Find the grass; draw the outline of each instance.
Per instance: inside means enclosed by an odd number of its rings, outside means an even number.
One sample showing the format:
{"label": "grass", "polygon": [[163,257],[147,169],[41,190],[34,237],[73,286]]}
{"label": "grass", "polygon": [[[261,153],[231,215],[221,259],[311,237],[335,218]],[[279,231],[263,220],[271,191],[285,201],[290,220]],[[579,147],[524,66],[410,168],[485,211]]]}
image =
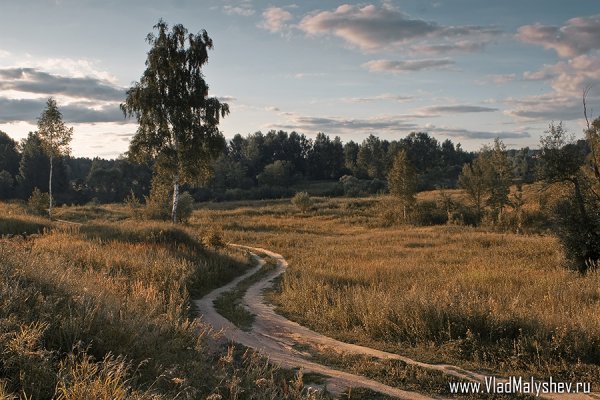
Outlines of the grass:
{"label": "grass", "polygon": [[[0,204],[0,350],[1,354],[0,399],[16,395],[37,398],[127,398],[142,399],[187,398],[238,399],[250,392],[254,398],[319,398],[305,389],[301,374],[278,370],[252,352],[216,348],[205,327],[190,319],[190,300],[228,282],[246,270],[246,260],[236,251],[208,249],[201,243],[206,231],[222,232],[228,242],[268,248],[288,258],[289,268],[271,297],[283,314],[326,335],[431,362],[446,362],[500,376],[517,375],[600,384],[600,271],[582,275],[563,268],[564,259],[556,238],[543,234],[520,235],[481,228],[458,226],[415,227],[391,225],[381,218],[379,197],[353,199],[315,198],[310,212],[301,213],[287,200],[204,204],[195,212],[187,225],[130,220],[124,206],[59,208],[58,218],[84,222],[80,228],[28,215],[19,204]],[[372,364],[373,360],[343,358],[329,361],[382,381],[435,391],[442,387],[444,379],[397,364]],[[535,212],[553,199],[547,193],[527,186],[528,208]],[[377,398],[374,394],[353,388],[347,398]],[[234,306],[245,288],[227,301]],[[435,199],[436,193],[424,193],[423,199]],[[465,195],[459,191],[449,194],[457,199]]]}
{"label": "grass", "polygon": [[[600,274],[595,272],[583,276],[563,268],[564,258],[556,238],[543,234],[520,235],[481,228],[448,225],[431,227],[385,226],[377,216],[378,198],[344,199],[317,198],[310,213],[302,214],[287,202],[245,204],[241,208],[205,206],[195,214],[193,223],[202,224],[208,221],[219,226],[232,241],[248,245],[265,247],[282,254],[291,264],[273,298],[281,313],[313,329],[339,339],[404,354],[426,361],[453,363],[502,375],[518,375],[592,382],[596,388],[600,381]],[[544,193],[527,186],[529,201],[526,207],[539,208],[539,199],[532,201],[531,196]]]}
{"label": "grass", "polygon": [[[252,352],[229,351],[218,347],[205,326],[190,317],[190,298],[222,285],[246,270],[246,260],[239,252],[222,249],[217,251],[204,248],[200,241],[207,227],[174,226],[169,223],[143,222],[121,218],[122,207],[106,207],[104,211],[115,215],[102,215],[78,227],[29,216],[19,204],[0,204],[0,213],[12,219],[0,227],[0,386],[0,398],[70,399],[95,398],[128,399],[185,399],[200,398],[239,399],[241,393],[253,393],[252,398],[313,399],[322,397],[308,393],[299,377],[293,377],[295,383],[291,386],[288,372],[277,369]],[[61,208],[72,220],[83,220],[82,215],[102,214],[97,209]],[[30,232],[38,235],[7,235],[27,224],[44,226]]]}

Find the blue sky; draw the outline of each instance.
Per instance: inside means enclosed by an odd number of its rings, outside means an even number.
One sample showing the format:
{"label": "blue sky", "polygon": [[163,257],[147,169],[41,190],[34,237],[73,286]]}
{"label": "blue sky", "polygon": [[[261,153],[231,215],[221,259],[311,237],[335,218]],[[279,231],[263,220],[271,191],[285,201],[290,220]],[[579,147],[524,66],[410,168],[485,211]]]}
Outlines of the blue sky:
{"label": "blue sky", "polygon": [[115,157],[127,150],[128,143],[136,128],[135,120],[125,120],[118,107],[128,86],[141,77],[148,48],[145,38],[160,17],[170,24],[181,23],[193,33],[205,28],[216,44],[204,72],[212,95],[230,103],[231,113],[220,125],[225,137],[275,129],[294,130],[312,137],[319,131],[345,140],[361,141],[371,133],[387,139],[401,138],[412,131],[426,131],[441,141],[449,138],[472,151],[499,136],[509,147],[538,146],[539,138],[550,122],[564,120],[568,129],[579,136],[583,128],[581,94],[584,88],[593,84],[588,103],[595,117],[600,109],[600,3],[595,0],[509,0],[492,2],[476,0],[392,0],[363,2],[325,1],[280,2],[256,0],[103,0],[5,0],[0,5],[0,128],[17,140],[33,130],[47,96],[55,96],[68,124],[74,127],[73,154],[79,156]]}

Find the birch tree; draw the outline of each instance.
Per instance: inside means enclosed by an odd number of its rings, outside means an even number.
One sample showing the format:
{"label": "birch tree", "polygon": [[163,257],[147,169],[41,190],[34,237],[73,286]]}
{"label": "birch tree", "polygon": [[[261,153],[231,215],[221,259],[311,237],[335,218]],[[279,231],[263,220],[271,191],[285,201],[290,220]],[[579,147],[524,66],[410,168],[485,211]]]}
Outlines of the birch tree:
{"label": "birch tree", "polygon": [[177,210],[180,186],[185,183],[196,184],[206,181],[210,176],[210,162],[219,155],[225,145],[224,137],[218,129],[220,119],[229,113],[228,105],[213,97],[208,97],[208,87],[201,69],[208,61],[208,50],[213,48],[213,41],[204,30],[195,35],[188,34],[188,30],[181,25],[174,25],[170,31],[168,26],[162,19],[154,27],[155,33],[148,34],[147,41],[151,47],[147,55],[146,68],[139,82],[135,82],[127,92],[127,97],[121,108],[126,117],[135,116],[140,126],[131,142],[129,152],[134,159],[143,160],[153,160],[156,166],[155,173],[163,173],[171,180],[173,189],[171,215],[173,222],[177,222]]}
{"label": "birch tree", "polygon": [[62,120],[62,115],[54,99],[51,97],[47,100],[46,107],[38,120],[38,134],[42,144],[44,151],[48,154],[50,163],[49,182],[48,188],[49,190],[49,217],[52,218],[53,197],[52,190],[53,165],[54,158],[70,154],[70,149],[69,145],[72,139],[73,127],[68,128]]}
{"label": "birch tree", "polygon": [[405,150],[401,150],[396,156],[391,169],[388,175],[388,183],[390,194],[399,200],[403,210],[403,218],[406,222],[408,219],[408,210],[416,203],[417,181],[417,175],[408,158],[408,156]]}

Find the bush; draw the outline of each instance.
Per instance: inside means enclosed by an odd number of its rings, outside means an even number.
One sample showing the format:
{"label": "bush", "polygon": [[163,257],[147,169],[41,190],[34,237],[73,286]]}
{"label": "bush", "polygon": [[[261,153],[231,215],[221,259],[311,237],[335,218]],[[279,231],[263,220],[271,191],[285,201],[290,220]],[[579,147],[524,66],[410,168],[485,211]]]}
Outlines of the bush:
{"label": "bush", "polygon": [[45,192],[41,192],[36,186],[33,191],[27,202],[29,211],[35,214],[40,215],[47,215],[47,210],[49,206],[49,194]]}
{"label": "bush", "polygon": [[383,227],[384,226],[391,226],[397,224],[404,224],[408,221],[403,220],[402,209],[402,204],[396,197],[390,196],[382,197],[375,204],[373,208],[374,211],[378,216]]}
{"label": "bush", "polygon": [[216,249],[224,248],[226,244],[223,238],[222,232],[215,229],[211,229],[202,236],[202,244],[206,247]]}
{"label": "bush", "polygon": [[193,212],[194,208],[194,200],[190,193],[186,191],[181,194],[180,195],[177,210],[177,218],[179,222],[187,222],[191,216]]}
{"label": "bush", "polygon": [[343,175],[339,180],[342,187],[344,195],[348,197],[354,197],[363,196],[369,194],[375,194],[380,193],[385,191],[386,187],[386,181],[381,180],[377,179],[369,180],[361,180],[353,176],[347,175]]}
{"label": "bush", "polygon": [[291,200],[292,204],[297,207],[300,211],[304,213],[309,210],[312,205],[312,200],[308,193],[306,192],[297,192]]}
{"label": "bush", "polygon": [[432,201],[423,201],[417,203],[411,215],[411,221],[416,225],[426,226],[437,225],[442,225],[448,223],[448,214],[445,209],[439,207],[436,202]]}
{"label": "bush", "polygon": [[139,199],[135,195],[132,190],[124,200],[125,205],[129,211],[131,217],[139,220],[142,216],[142,205]]}
{"label": "bush", "polygon": [[586,219],[579,213],[573,211],[576,206],[574,199],[566,199],[555,206],[556,221],[557,223],[556,232],[565,251],[567,258],[570,262],[572,267],[582,273],[598,268],[600,257],[600,226],[600,211],[595,202],[589,201],[587,205],[589,214]]}
{"label": "bush", "polygon": [[479,222],[479,217],[477,212],[474,207],[470,207],[463,204],[458,204],[455,210],[451,212],[450,217],[449,215],[448,223],[456,225],[460,225],[477,226]]}

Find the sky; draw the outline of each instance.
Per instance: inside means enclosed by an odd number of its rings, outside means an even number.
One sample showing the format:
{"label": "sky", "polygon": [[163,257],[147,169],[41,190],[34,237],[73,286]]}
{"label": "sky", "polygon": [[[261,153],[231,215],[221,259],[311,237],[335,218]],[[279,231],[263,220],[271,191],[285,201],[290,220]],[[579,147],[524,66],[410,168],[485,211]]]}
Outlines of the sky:
{"label": "sky", "polygon": [[360,142],[371,134],[390,140],[402,138],[411,132],[427,132],[440,141],[450,139],[468,150],[475,150],[499,137],[509,148],[536,147],[550,122],[564,121],[567,130],[580,137],[584,126],[582,92],[589,86],[588,114],[596,118],[600,111],[600,0],[509,0],[497,1],[463,0],[303,1],[219,0],[0,0],[0,129],[18,141],[34,130],[49,95],[56,99],[66,123],[74,128],[72,147],[74,156],[114,158],[124,153],[137,128],[136,119],[125,119],[119,108],[127,89],[142,76],[149,46],[145,39],[161,17],[170,25],[182,24],[193,34],[205,29],[214,42],[204,74],[212,95],[229,104],[231,112],[219,125],[226,138],[274,129],[298,132],[313,138],[318,132]]}

